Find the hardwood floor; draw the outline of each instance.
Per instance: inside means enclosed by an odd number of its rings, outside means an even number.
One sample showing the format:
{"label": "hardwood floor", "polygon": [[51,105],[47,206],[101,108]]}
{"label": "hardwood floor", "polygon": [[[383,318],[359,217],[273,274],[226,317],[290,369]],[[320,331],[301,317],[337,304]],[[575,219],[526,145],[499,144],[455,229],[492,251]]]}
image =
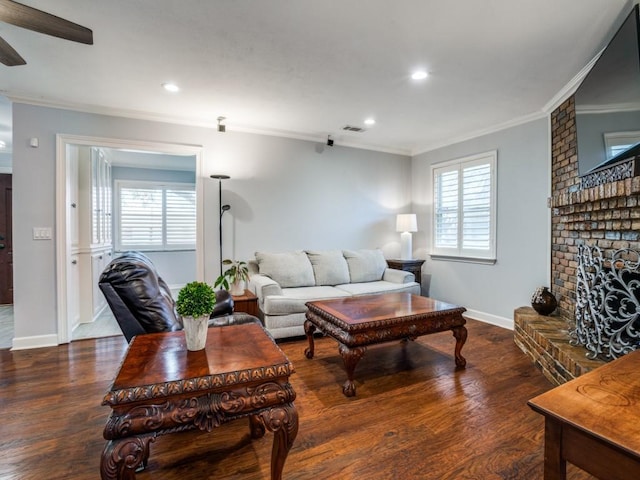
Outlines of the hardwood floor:
{"label": "hardwood floor", "polygon": [[[356,369],[357,397],[347,398],[340,392],[345,373],[336,343],[330,338],[317,338],[315,359],[304,358],[306,340],[300,339],[279,343],[297,369],[292,378],[300,420],[299,432],[284,467],[284,478],[297,480],[326,479],[434,479],[543,479],[543,418],[529,409],[525,401],[553,387],[513,343],[513,332],[472,320],[468,321],[469,338],[462,352],[468,361],[466,370],[456,370],[453,357],[454,339],[449,332],[422,337],[405,345],[395,342],[369,348]],[[99,479],[100,456],[105,443],[101,434],[110,409],[99,404],[117,369],[126,345],[122,336],[73,342],[59,347],[22,351],[0,350],[0,452],[0,478],[4,480],[45,479]],[[136,477],[140,479],[224,479],[269,480],[270,455],[273,436],[269,432],[261,439],[250,441],[247,421],[241,420],[221,426],[210,434],[195,431],[160,437],[152,444],[148,469]],[[569,479],[576,480],[594,478],[569,465]]]}

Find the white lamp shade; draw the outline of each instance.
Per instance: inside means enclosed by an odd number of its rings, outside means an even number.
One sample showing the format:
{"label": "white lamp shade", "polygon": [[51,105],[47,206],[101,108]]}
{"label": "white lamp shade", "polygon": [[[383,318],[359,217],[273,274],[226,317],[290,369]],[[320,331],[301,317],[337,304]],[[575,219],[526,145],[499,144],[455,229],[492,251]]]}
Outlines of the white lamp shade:
{"label": "white lamp shade", "polygon": [[417,221],[416,214],[398,214],[396,221],[396,232],[417,232]]}

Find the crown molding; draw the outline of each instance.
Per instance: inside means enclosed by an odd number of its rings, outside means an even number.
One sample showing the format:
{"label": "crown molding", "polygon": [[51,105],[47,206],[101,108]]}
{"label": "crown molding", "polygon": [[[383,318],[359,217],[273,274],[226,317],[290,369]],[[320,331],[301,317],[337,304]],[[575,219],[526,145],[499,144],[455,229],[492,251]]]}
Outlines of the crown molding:
{"label": "crown molding", "polygon": [[438,143],[426,145],[411,153],[413,157],[428,152],[466,141],[514,127],[549,116],[546,112],[539,111],[519,117],[509,121],[469,133],[462,136],[451,138]]}
{"label": "crown molding", "polygon": [[[327,139],[327,133],[317,134],[287,131],[285,130],[269,129],[254,127],[250,127],[238,125],[233,125],[230,129],[235,132],[249,133],[254,134],[301,140],[325,144]],[[363,143],[342,137],[335,138],[333,134],[334,146],[338,146],[354,148],[398,155],[407,156],[411,156],[411,150]]]}
{"label": "crown molding", "polygon": [[[50,100],[42,98],[18,95],[0,91],[0,93],[13,102],[49,108],[54,108],[79,112],[157,122],[213,129],[217,129],[217,123],[201,121],[175,116],[155,114],[136,110],[118,109],[87,104],[81,104],[70,102]],[[254,127],[241,125],[227,124],[227,132],[239,132],[316,142],[326,143],[326,133],[316,134]],[[411,150],[390,147],[379,145],[372,145],[342,138],[336,139],[334,145],[407,156],[411,156]]]}
{"label": "crown molding", "polygon": [[0,91],[0,94],[8,98],[14,103],[18,103],[49,108],[53,108],[85,113],[150,121],[208,128],[217,128],[217,124],[213,122],[208,122],[189,119],[183,117],[155,114],[138,110],[120,109],[94,105],[90,104],[82,104],[58,100],[51,100],[43,98],[19,95]]}
{"label": "crown molding", "polygon": [[542,109],[545,113],[550,114],[568,98],[573,95],[584,79],[591,70],[604,51],[606,47],[598,52],[585,67],[584,67],[546,104],[544,105]]}

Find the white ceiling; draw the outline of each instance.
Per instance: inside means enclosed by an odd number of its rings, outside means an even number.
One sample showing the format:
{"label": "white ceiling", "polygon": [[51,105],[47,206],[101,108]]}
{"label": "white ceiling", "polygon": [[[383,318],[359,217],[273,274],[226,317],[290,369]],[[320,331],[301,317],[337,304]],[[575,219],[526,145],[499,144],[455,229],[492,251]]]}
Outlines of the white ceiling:
{"label": "white ceiling", "polygon": [[[12,99],[68,108],[215,127],[218,115],[227,117],[227,129],[290,136],[324,141],[330,134],[336,143],[411,155],[542,114],[599,51],[632,8],[632,0],[304,0],[55,0],[22,0],[24,4],[47,11],[94,30],[94,46],[78,44],[0,23],[0,35],[26,59],[27,66],[0,67],[0,93]],[[361,134],[341,131],[346,124],[362,126],[366,117],[374,117],[378,123]],[[428,69],[431,77],[421,82],[412,81],[409,74],[418,67]],[[183,89],[177,95],[164,92],[160,83],[175,82]]]}

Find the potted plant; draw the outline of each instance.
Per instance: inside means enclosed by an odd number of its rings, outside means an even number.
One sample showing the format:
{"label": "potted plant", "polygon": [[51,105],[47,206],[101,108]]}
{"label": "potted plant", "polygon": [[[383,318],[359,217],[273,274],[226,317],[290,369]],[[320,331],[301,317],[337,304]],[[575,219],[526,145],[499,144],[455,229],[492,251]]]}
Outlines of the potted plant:
{"label": "potted plant", "polygon": [[225,265],[230,265],[217,279],[213,287],[220,287],[228,291],[233,295],[243,295],[245,287],[245,282],[249,280],[249,271],[246,262],[242,261],[236,261],[229,259],[225,259],[222,263]]}
{"label": "potted plant", "polygon": [[207,334],[208,321],[216,302],[216,298],[214,290],[207,284],[203,282],[194,281],[184,286],[179,292],[176,304],[177,313],[182,317],[185,334],[187,349],[191,351],[200,350],[205,347]]}

